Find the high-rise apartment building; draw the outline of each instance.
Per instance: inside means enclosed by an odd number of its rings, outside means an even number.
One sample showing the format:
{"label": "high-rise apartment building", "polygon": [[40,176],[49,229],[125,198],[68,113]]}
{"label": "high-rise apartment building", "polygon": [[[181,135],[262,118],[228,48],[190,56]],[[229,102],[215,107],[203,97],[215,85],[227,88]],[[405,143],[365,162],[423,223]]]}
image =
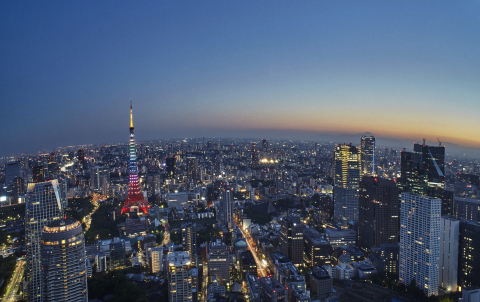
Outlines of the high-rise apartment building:
{"label": "high-rise apartment building", "polygon": [[439,278],[439,286],[447,291],[457,291],[458,263],[459,239],[459,233],[460,221],[451,216],[442,216],[440,222],[440,255]]}
{"label": "high-rise apartment building", "polygon": [[408,286],[413,279],[418,288],[424,291],[427,296],[438,295],[439,283],[440,247],[440,236],[441,200],[436,198],[409,193],[401,193],[400,220],[400,260],[399,281]]}
{"label": "high-rise apartment building", "polygon": [[463,288],[475,286],[480,287],[480,264],[480,222],[461,219],[460,224],[459,244],[458,284],[463,290]]}
{"label": "high-rise apartment building", "polygon": [[299,218],[301,217],[291,214],[284,217],[280,222],[281,229],[280,232],[280,244],[282,252],[290,259],[293,264],[297,265],[302,264],[303,260],[303,224]]}
{"label": "high-rise apartment building", "polygon": [[363,250],[368,252],[373,247],[378,247],[382,244],[398,242],[398,230],[400,210],[399,207],[399,191],[394,181],[370,176],[365,176],[360,183],[359,187],[359,216],[357,246]]}
{"label": "high-rise apartment building", "polygon": [[41,252],[40,243],[42,232],[44,227],[63,218],[65,201],[64,195],[61,191],[57,180],[45,182],[33,183],[28,184],[26,202],[25,227],[26,255],[26,279],[28,286],[28,302],[44,302],[44,296],[43,287],[44,285],[44,279],[42,275]]}
{"label": "high-rise apartment building", "polygon": [[186,223],[182,224],[182,243],[184,250],[188,252],[190,256],[193,265],[195,266],[197,263],[197,254],[196,233],[196,225],[197,224],[189,222],[191,223]]}
{"label": "high-rise apartment building", "polygon": [[88,302],[87,283],[85,245],[83,230],[80,222],[71,220],[57,220],[44,228],[41,237],[41,258],[42,274],[44,279],[43,292],[43,301],[48,302],[72,301],[73,302]]}
{"label": "high-rise apartment building", "polygon": [[358,222],[358,191],[360,179],[360,152],[357,147],[349,145],[341,145],[335,147],[335,164],[334,187],[334,222],[340,222],[344,220]]}
{"label": "high-rise apartment building", "polygon": [[227,185],[223,187],[222,198],[223,220],[224,218],[223,224],[231,230],[233,227],[234,222],[233,219],[233,187],[227,186]]}
{"label": "high-rise apartment building", "polygon": [[229,262],[229,248],[224,243],[219,240],[214,241],[216,242],[211,242],[209,246],[208,259],[208,270],[210,278],[215,274],[220,285],[226,285],[229,281],[230,277]]}
{"label": "high-rise apartment building", "polygon": [[375,174],[375,136],[362,136],[361,139],[361,175],[369,175],[374,176]]}
{"label": "high-rise apartment building", "polygon": [[192,276],[190,256],[187,252],[172,252],[167,255],[168,271],[168,276],[169,302],[192,302],[193,295],[192,290]]}

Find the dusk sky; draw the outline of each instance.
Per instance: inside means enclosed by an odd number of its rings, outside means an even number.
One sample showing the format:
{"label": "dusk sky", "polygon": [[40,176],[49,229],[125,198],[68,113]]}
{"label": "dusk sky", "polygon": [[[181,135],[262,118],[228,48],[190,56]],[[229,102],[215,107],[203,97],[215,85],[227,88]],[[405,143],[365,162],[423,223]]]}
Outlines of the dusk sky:
{"label": "dusk sky", "polygon": [[226,137],[283,135],[293,139],[292,133],[308,133],[313,140],[315,133],[359,133],[368,131],[377,136],[436,141],[437,136],[443,141],[480,148],[480,1],[224,1],[0,1],[0,45],[1,155],[72,145],[128,141],[130,99],[133,99],[136,140],[211,136]]}

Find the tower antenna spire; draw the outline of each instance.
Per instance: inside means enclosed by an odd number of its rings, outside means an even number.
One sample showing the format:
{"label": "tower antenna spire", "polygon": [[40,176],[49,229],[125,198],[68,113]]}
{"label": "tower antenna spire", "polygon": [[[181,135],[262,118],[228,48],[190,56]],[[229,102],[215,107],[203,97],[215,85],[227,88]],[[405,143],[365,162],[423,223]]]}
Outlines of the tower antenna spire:
{"label": "tower antenna spire", "polygon": [[133,128],[133,121],[132,106],[132,99],[130,99],[131,104],[130,107],[130,128]]}

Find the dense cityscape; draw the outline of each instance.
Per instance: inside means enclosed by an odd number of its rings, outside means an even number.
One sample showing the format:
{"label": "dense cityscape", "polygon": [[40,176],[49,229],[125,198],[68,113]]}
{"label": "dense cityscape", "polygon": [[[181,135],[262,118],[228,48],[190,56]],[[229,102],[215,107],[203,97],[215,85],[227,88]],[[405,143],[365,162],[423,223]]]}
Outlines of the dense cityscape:
{"label": "dense cityscape", "polygon": [[429,145],[425,140],[400,150],[377,146],[375,136],[360,136],[357,143],[340,144],[313,141],[194,138],[135,143],[133,110],[130,105],[130,135],[128,144],[68,147],[45,153],[3,158],[1,205],[1,253],[2,293],[4,301],[245,301],[249,302],[284,301],[477,301],[480,290],[480,201],[478,197],[480,160],[450,153],[441,144]]}
{"label": "dense cityscape", "polygon": [[325,0],[280,1],[276,0],[142,1],[115,0],[91,1],[3,1],[0,9],[0,302],[480,302],[480,0],[329,1]]}

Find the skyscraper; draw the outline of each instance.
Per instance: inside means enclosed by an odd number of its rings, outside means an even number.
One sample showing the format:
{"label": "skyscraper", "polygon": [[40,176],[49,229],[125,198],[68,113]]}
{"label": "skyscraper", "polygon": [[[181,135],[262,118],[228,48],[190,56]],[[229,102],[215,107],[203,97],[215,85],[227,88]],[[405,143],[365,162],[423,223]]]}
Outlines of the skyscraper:
{"label": "skyscraper", "polygon": [[192,302],[192,270],[191,266],[190,255],[186,252],[172,252],[167,255],[168,271],[168,278],[169,302]]}
{"label": "skyscraper", "polygon": [[37,166],[32,168],[32,176],[33,182],[43,182],[44,180],[44,171],[43,166]]}
{"label": "skyscraper", "polygon": [[167,157],[166,160],[166,178],[171,179],[175,179],[177,178],[176,163],[176,158],[174,157]]}
{"label": "skyscraper", "polygon": [[267,152],[268,150],[268,143],[267,139],[263,139],[262,142],[262,152]]}
{"label": "skyscraper", "polygon": [[427,296],[437,295],[439,286],[440,232],[441,203],[440,199],[408,193],[401,193],[400,220],[400,232],[399,281],[408,286],[413,279],[418,288],[424,291]]}
{"label": "skyscraper", "polygon": [[459,239],[459,233],[460,221],[451,216],[441,216],[440,235],[440,247],[439,286],[448,291],[457,291],[458,263]]}
{"label": "skyscraper", "polygon": [[463,288],[475,286],[480,287],[480,264],[480,222],[461,219],[460,224],[459,245],[458,285]]}
{"label": "skyscraper", "polygon": [[434,183],[443,184],[445,179],[445,146],[431,146],[425,145],[425,139],[422,145],[418,144],[414,144],[414,153],[415,161],[419,164],[421,168],[427,171],[428,179],[428,183]]}
{"label": "skyscraper", "polygon": [[291,214],[284,217],[280,222],[281,229],[280,232],[280,246],[282,251],[291,261],[294,265],[302,264],[303,260],[303,224],[300,220],[301,217]]}
{"label": "skyscraper", "polygon": [[195,181],[197,180],[197,158],[195,157],[187,157],[186,162],[187,160],[187,177],[192,180]]}
{"label": "skyscraper", "polygon": [[375,176],[375,136],[366,137],[365,135],[361,137],[361,175],[368,175]]}
{"label": "skyscraper", "polygon": [[121,212],[122,214],[126,213],[130,211],[132,207],[138,207],[144,214],[148,214],[148,209],[147,211],[148,204],[140,190],[138,178],[138,173],[136,161],[135,141],[134,136],[133,116],[132,109],[132,104],[130,107],[130,132],[129,155],[130,159],[129,170],[129,186],[128,191],[127,198]]}
{"label": "skyscraper", "polygon": [[20,176],[21,166],[20,162],[10,162],[5,165],[5,182],[7,186],[16,178]]}
{"label": "skyscraper", "polygon": [[357,147],[349,145],[341,145],[335,147],[335,164],[334,187],[334,222],[340,222],[344,220],[358,222],[358,192],[360,177],[360,153]]}
{"label": "skyscraper", "polygon": [[208,262],[208,269],[209,275],[211,278],[214,274],[218,280],[220,285],[226,285],[229,281],[230,277],[229,264],[229,250],[227,246],[222,242],[219,239],[214,242],[210,243],[209,247]]}
{"label": "skyscraper", "polygon": [[40,240],[44,227],[63,218],[64,210],[64,201],[62,197],[65,195],[60,192],[60,187],[57,180],[47,181],[49,182],[32,183],[28,184],[27,191],[25,220],[26,254],[26,259],[27,263],[26,270],[26,280],[28,284],[28,302],[44,302],[44,297],[43,288],[44,284],[44,280],[42,276],[41,255]]}
{"label": "skyscraper", "polygon": [[359,194],[359,218],[357,246],[366,252],[373,247],[380,247],[381,244],[388,243],[398,243],[398,234],[399,216],[400,212],[399,207],[398,189],[394,181],[370,176],[365,176],[360,183]]}
{"label": "skyscraper", "polygon": [[427,193],[428,181],[428,172],[422,168],[422,166],[415,159],[414,152],[401,151],[401,177],[399,181],[399,186],[403,192],[408,192],[416,194],[424,195]]}
{"label": "skyscraper", "polygon": [[43,289],[44,297],[43,301],[48,302],[67,301],[84,302],[88,302],[87,284],[86,261],[84,235],[80,222],[71,220],[57,220],[44,228],[41,237],[41,260],[44,283]]}
{"label": "skyscraper", "polygon": [[234,224],[233,217],[233,187],[229,187],[228,185],[225,185],[223,189],[222,196],[222,206],[224,213],[224,219],[223,224],[230,229],[232,229]]}
{"label": "skyscraper", "polygon": [[182,224],[182,243],[184,250],[188,252],[193,265],[197,265],[197,255],[196,234],[196,225],[197,224],[189,222],[191,223],[186,223]]}

